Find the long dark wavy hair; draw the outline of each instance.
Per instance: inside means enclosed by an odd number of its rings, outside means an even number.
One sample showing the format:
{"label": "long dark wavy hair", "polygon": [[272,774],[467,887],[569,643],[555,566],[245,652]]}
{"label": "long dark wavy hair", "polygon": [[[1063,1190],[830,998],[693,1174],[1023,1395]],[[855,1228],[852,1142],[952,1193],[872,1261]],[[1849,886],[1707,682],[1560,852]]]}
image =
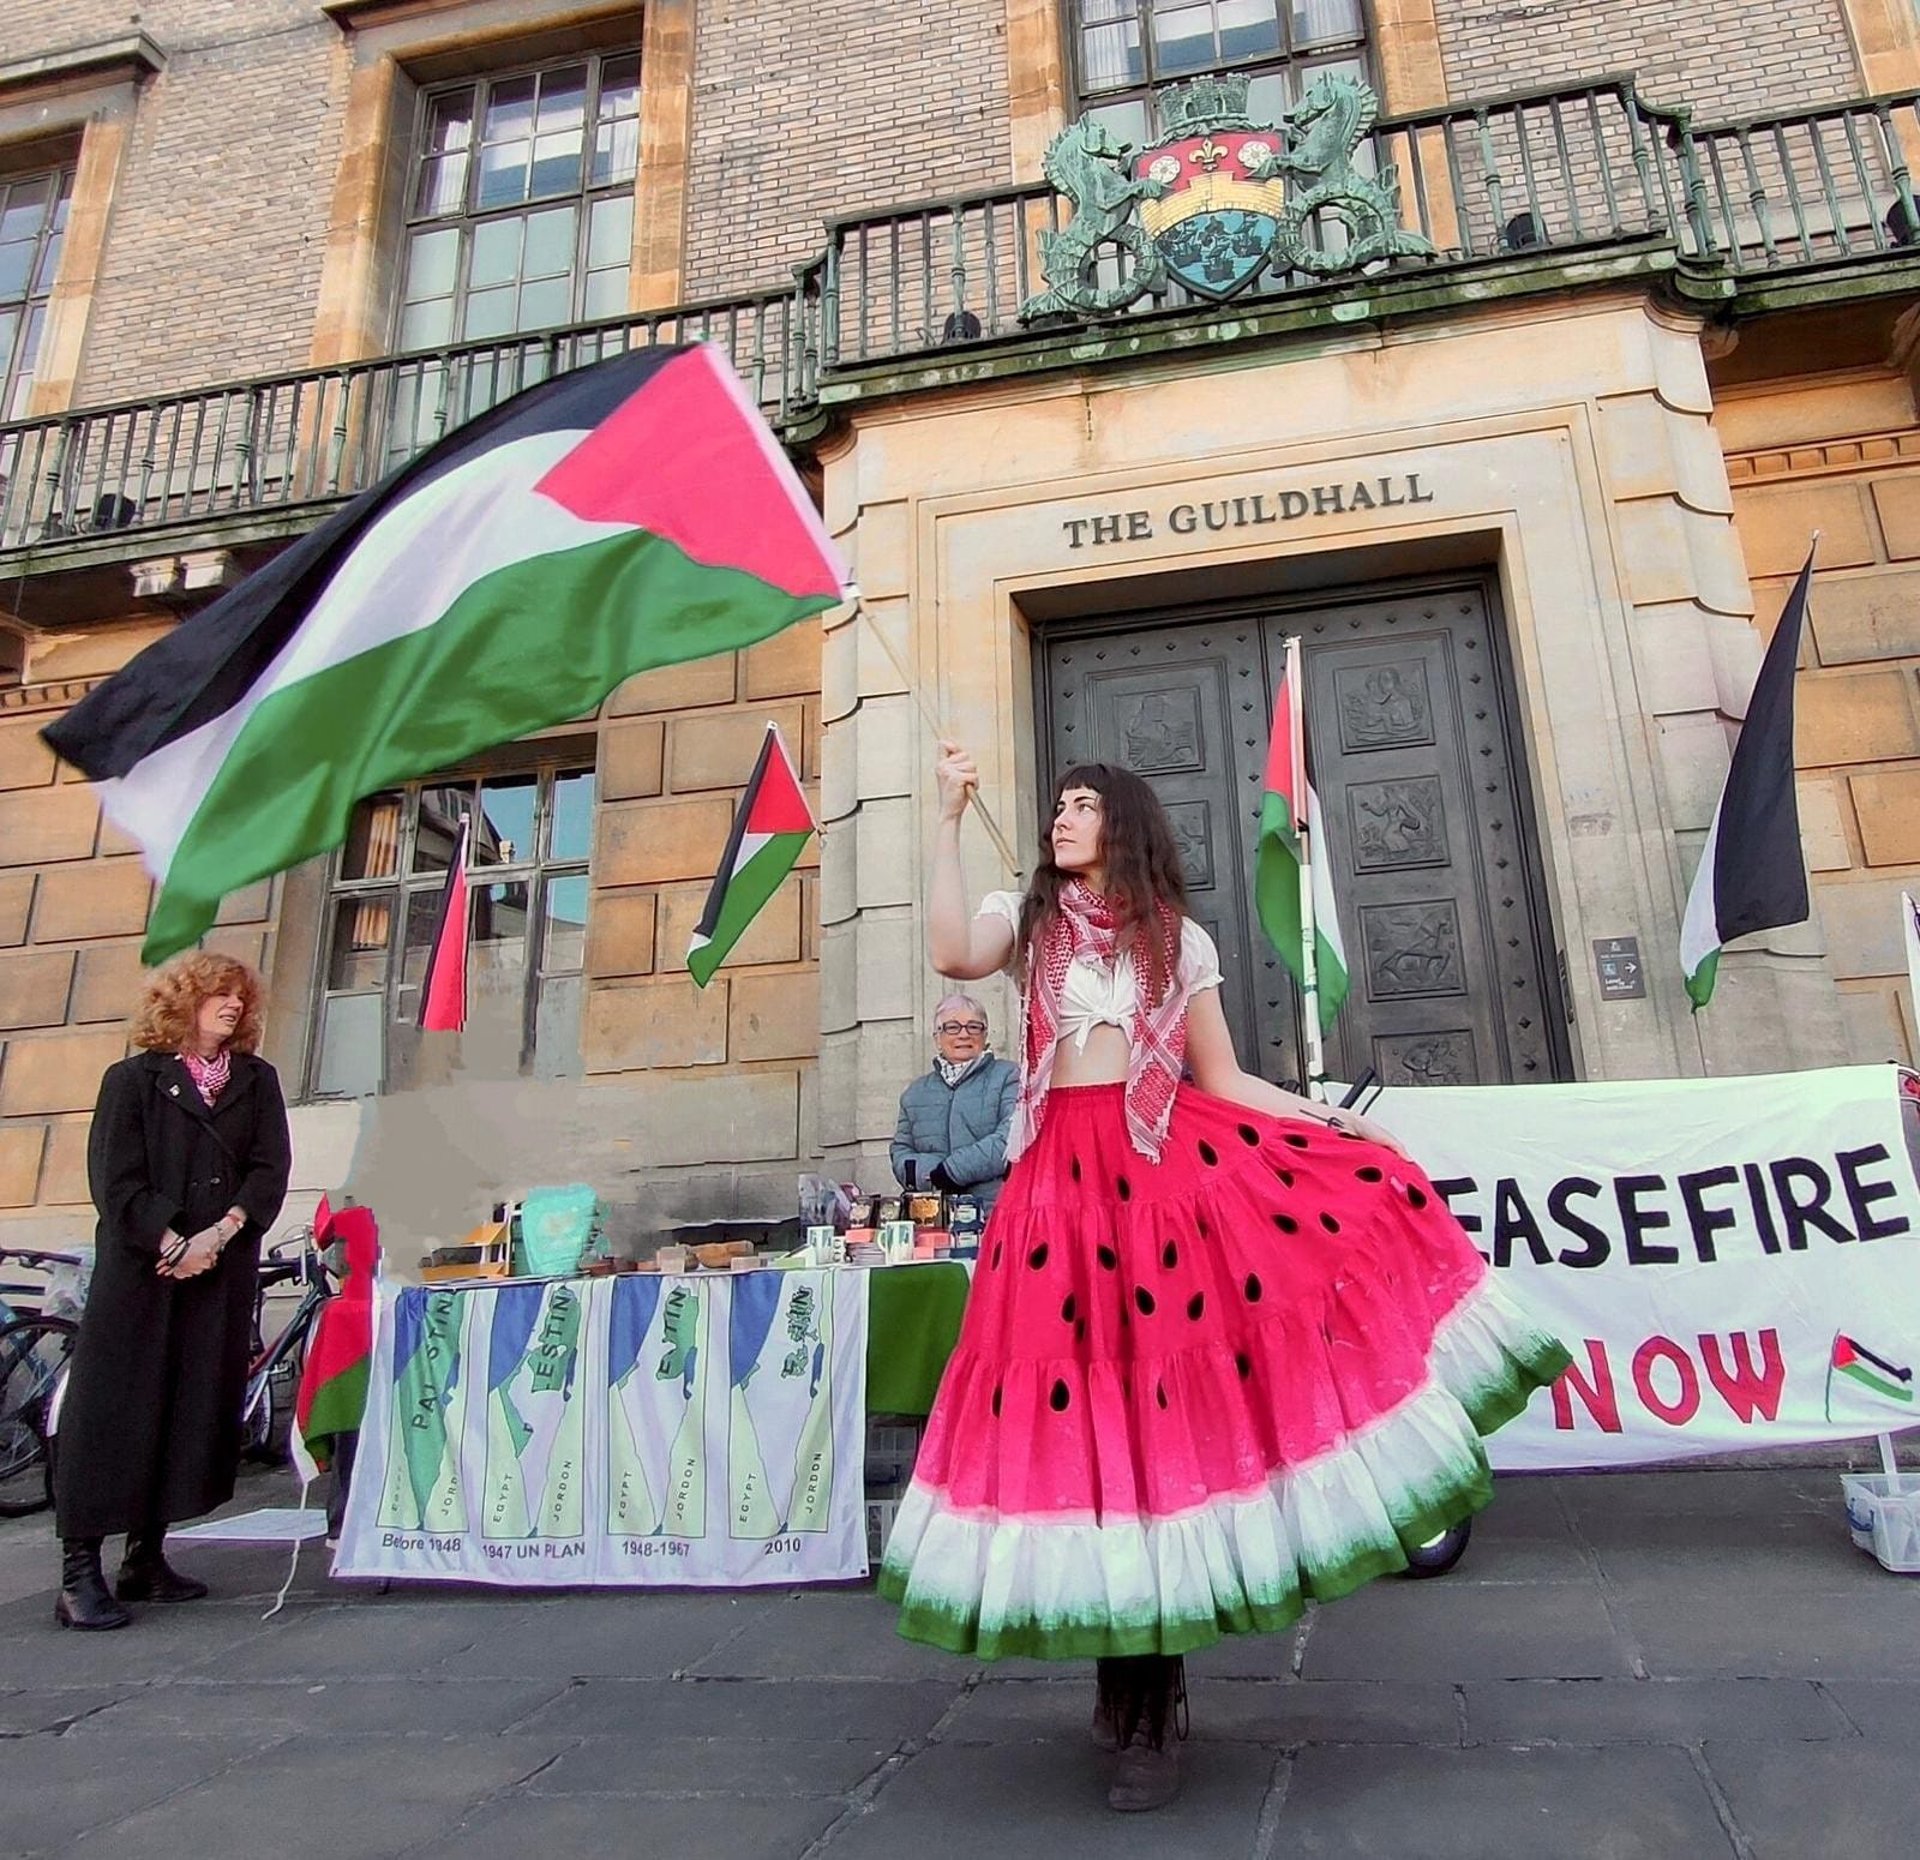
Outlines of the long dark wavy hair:
{"label": "long dark wavy hair", "polygon": [[1181,923],[1188,899],[1180,854],[1166,811],[1148,784],[1133,772],[1100,762],[1071,766],[1060,775],[1040,827],[1040,858],[1023,902],[1016,947],[1016,981],[1025,987],[1030,950],[1060,916],[1059,894],[1074,875],[1055,865],[1050,832],[1062,797],[1072,789],[1091,789],[1102,802],[1101,856],[1105,877],[1105,893],[1118,921],[1120,950],[1133,953],[1150,1004],[1158,1005],[1170,987],[1180,952]]}

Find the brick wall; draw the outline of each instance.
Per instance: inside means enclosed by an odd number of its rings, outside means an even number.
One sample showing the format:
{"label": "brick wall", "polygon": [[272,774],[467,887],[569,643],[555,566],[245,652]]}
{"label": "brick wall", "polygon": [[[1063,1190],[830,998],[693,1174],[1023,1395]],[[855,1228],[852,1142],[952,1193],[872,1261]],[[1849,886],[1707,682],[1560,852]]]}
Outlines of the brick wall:
{"label": "brick wall", "polygon": [[822,219],[1008,182],[1011,173],[1004,12],[997,0],[910,10],[878,0],[779,0],[708,0],[700,12],[688,209],[687,295],[694,298],[784,281],[789,265],[822,249]]}
{"label": "brick wall", "polygon": [[1576,82],[1610,71],[1635,71],[1643,95],[1653,102],[1692,105],[1697,121],[1796,108],[1858,94],[1861,87],[1839,0],[1437,0],[1441,47],[1451,97],[1465,99]]}
{"label": "brick wall", "polygon": [[1719,424],[1743,449],[1729,451],[1728,468],[1759,621],[1770,631],[1816,528],[1821,537],[1796,695],[1796,743],[1803,839],[1855,1060],[1920,1057],[1901,939],[1899,894],[1920,889],[1920,440],[1904,380],[1874,383],[1800,384],[1742,398],[1721,409]]}

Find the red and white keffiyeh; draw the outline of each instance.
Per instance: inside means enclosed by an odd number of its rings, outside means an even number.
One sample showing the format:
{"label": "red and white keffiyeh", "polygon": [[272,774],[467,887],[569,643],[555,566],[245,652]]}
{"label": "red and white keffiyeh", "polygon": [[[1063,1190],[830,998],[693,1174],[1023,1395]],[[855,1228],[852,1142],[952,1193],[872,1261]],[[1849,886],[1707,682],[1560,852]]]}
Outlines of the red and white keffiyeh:
{"label": "red and white keffiyeh", "polygon": [[228,1085],[231,1072],[231,1053],[224,1045],[210,1060],[184,1048],[179,1055],[203,1101],[211,1108]]}
{"label": "red and white keffiyeh", "polygon": [[[1076,878],[1060,891],[1058,917],[1037,938],[1029,957],[1025,1007],[1025,1038],[1019,1100],[1007,1142],[1009,1162],[1025,1151],[1039,1135],[1057,1055],[1062,998],[1070,965],[1079,958],[1109,969],[1119,957],[1119,927],[1110,902]],[[1180,918],[1163,902],[1158,907],[1159,927],[1174,958],[1174,971],[1158,1006],[1147,1001],[1146,964],[1135,962],[1139,981],[1132,1025],[1125,1099],[1130,1141],[1137,1152],[1157,1162],[1182,1071],[1186,1041],[1186,1012],[1193,985],[1182,951]]]}

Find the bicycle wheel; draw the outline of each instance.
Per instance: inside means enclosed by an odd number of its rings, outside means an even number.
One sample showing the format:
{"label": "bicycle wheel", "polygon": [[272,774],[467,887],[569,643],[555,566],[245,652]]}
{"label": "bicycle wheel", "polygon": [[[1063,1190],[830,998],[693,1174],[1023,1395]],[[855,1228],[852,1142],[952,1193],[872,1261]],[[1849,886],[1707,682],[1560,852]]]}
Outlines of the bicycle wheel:
{"label": "bicycle wheel", "polygon": [[249,1405],[243,1426],[243,1453],[249,1460],[272,1465],[285,1464],[290,1456],[290,1442],[299,1385],[304,1366],[305,1334],[290,1343],[263,1375],[249,1378]]}
{"label": "bicycle wheel", "polygon": [[0,1327],[0,1516],[20,1517],[42,1509],[50,1502],[47,1446],[44,1432],[47,1405],[59,1372],[71,1351],[77,1326],[61,1318],[34,1315]]}

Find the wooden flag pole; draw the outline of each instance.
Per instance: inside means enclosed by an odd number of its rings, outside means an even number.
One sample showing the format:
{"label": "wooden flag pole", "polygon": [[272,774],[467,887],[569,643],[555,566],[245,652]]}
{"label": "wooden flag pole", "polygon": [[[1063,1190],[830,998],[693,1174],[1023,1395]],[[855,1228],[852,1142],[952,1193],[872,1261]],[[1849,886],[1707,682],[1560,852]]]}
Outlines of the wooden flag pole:
{"label": "wooden flag pole", "polygon": [[[873,636],[877,639],[936,741],[952,740],[952,732],[936,716],[876,619],[869,613],[856,591],[853,596],[857,617],[866,620]],[[1001,829],[976,788],[972,798],[972,808],[1010,875],[1017,879],[1023,877],[1023,869]]]}
{"label": "wooden flag pole", "polygon": [[1301,989],[1304,1015],[1303,1040],[1307,1065],[1307,1096],[1324,1100],[1326,1078],[1323,1041],[1320,1024],[1316,926],[1311,864],[1313,855],[1305,738],[1305,714],[1301,639],[1296,635],[1286,636],[1284,682],[1290,718],[1291,784],[1297,837],[1300,845],[1299,877],[1302,936]]}

